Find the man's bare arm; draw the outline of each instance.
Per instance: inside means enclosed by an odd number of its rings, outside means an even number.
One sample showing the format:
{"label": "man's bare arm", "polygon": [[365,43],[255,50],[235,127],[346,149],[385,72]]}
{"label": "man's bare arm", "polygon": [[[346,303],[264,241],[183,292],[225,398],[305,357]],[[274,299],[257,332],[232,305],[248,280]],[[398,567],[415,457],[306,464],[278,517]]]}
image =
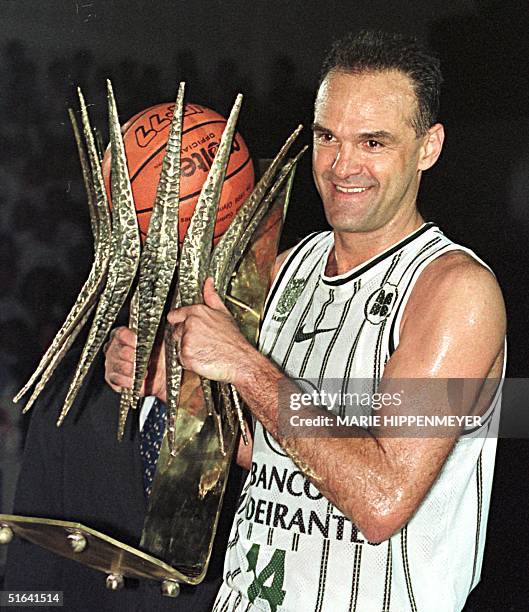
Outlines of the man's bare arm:
{"label": "man's bare arm", "polygon": [[[455,443],[456,437],[434,438],[322,438],[315,444],[313,439],[283,438],[278,430],[278,387],[291,384],[279,370],[245,341],[208,281],[205,288],[205,305],[170,312],[169,321],[174,324],[183,365],[207,377],[233,382],[255,416],[278,441],[325,496],[356,524],[370,541],[380,541],[389,537],[410,519],[431,486]],[[505,313],[501,293],[494,278],[489,272],[466,255],[458,252],[445,255],[428,266],[419,279],[406,308],[401,327],[400,344],[387,365],[382,384],[391,385],[391,379],[431,377],[438,378],[484,378],[500,375],[505,331]]]}

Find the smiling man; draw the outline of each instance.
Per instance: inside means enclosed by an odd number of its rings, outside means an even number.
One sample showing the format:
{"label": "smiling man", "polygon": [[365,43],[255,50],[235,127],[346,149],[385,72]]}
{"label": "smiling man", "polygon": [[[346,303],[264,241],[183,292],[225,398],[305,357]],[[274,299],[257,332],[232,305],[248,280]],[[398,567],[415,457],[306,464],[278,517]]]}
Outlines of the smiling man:
{"label": "smiling man", "polygon": [[[503,376],[506,320],[502,296],[492,272],[467,249],[451,242],[437,227],[422,220],[416,202],[421,176],[439,159],[444,137],[443,126],[436,122],[441,78],[438,61],[413,41],[382,33],[364,32],[337,42],[327,58],[315,105],[313,174],[332,231],[313,234],[278,259],[262,327],[259,352],[246,342],[208,280],[204,288],[204,304],[172,311],[168,317],[179,345],[181,365],[208,378],[234,383],[254,416],[255,426],[250,471],[228,545],[223,584],[216,601],[215,611],[256,609],[266,611],[461,611],[469,592],[479,581],[495,455],[496,441],[486,434],[499,417],[497,382]],[[288,409],[287,397],[300,391],[294,379],[310,381],[320,390],[337,383],[343,398],[360,380],[373,393],[385,392],[395,399],[405,380],[428,379],[412,398],[406,396],[377,410],[381,418],[407,414],[417,404],[423,417],[445,414],[450,408],[449,398],[433,382],[460,378],[491,381],[495,392],[462,394],[457,406],[458,415],[479,415],[481,427],[427,437],[374,428],[368,432],[351,426],[347,438],[320,431],[318,439],[292,435],[280,427],[281,413]],[[117,332],[107,355],[107,379],[114,388],[130,385],[132,331]],[[329,414],[320,406],[303,406],[307,417]]]}

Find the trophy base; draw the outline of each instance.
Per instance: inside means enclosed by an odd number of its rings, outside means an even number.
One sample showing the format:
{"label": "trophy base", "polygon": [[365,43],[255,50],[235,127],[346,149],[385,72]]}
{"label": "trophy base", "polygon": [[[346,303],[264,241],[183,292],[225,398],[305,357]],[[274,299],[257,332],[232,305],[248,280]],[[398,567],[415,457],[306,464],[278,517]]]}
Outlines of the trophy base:
{"label": "trophy base", "polygon": [[153,556],[79,523],[61,520],[0,514],[0,544],[7,544],[17,536],[61,556],[77,561],[87,566],[107,574],[106,583],[109,589],[118,590],[124,586],[124,578],[150,579],[160,583],[162,594],[171,597],[177,597],[179,590],[179,583],[198,584],[201,571],[191,570],[188,576]]}

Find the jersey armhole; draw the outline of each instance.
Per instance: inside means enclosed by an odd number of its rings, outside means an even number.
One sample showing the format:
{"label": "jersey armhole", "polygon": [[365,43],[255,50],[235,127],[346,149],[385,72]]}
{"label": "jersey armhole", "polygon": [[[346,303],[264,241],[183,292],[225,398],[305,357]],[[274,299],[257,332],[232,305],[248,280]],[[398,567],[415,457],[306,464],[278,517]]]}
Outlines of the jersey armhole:
{"label": "jersey armhole", "polygon": [[[489,407],[483,415],[480,415],[480,424],[476,426],[464,428],[459,437],[469,437],[482,429],[491,425],[491,422],[497,408],[501,408],[501,395],[506,373],[507,349],[507,340],[505,337],[504,346],[504,353],[501,377],[500,377],[498,386],[490,403]],[[487,432],[487,438],[490,432]],[[497,430],[496,435],[499,433]],[[498,423],[498,429],[499,427],[499,421]]]}
{"label": "jersey armhole", "polygon": [[277,292],[282,283],[286,273],[297,256],[309,243],[315,237],[322,234],[320,232],[313,232],[303,239],[299,244],[294,247],[281,265],[278,271],[266,298],[262,316],[262,321],[264,322],[270,306],[273,302],[277,294]]}

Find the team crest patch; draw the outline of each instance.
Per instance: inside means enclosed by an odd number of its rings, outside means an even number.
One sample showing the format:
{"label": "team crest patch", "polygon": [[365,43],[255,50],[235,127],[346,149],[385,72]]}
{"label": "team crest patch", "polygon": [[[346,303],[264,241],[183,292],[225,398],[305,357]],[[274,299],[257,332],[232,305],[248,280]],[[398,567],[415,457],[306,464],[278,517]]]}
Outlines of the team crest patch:
{"label": "team crest patch", "polygon": [[277,321],[280,321],[284,319],[292,309],[300,296],[306,284],[306,279],[291,278],[288,282],[278,301],[274,314],[272,318]]}
{"label": "team crest patch", "polygon": [[376,290],[368,299],[365,306],[365,316],[368,321],[377,326],[389,316],[397,299],[398,294],[397,287],[389,283],[385,283],[382,287]]}

